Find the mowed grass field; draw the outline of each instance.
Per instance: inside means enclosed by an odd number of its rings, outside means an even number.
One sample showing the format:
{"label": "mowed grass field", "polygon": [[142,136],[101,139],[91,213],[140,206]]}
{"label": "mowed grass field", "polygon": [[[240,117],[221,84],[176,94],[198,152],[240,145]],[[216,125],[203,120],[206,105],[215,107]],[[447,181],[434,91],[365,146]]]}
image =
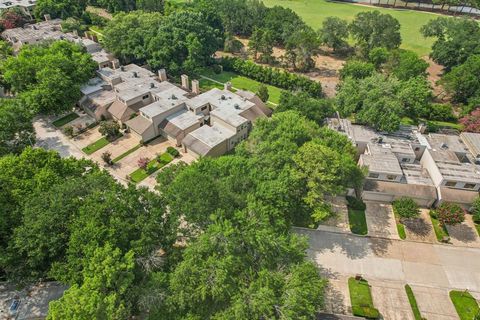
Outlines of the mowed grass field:
{"label": "mowed grass field", "polygon": [[336,16],[349,21],[353,20],[356,14],[360,12],[378,10],[384,13],[388,13],[397,19],[401,23],[402,48],[411,50],[422,56],[429,54],[433,42],[432,38],[426,39],[420,34],[420,28],[430,20],[437,17],[439,15],[411,10],[379,8],[375,8],[357,4],[334,2],[329,2],[325,0],[263,0],[264,4],[269,7],[277,5],[289,8],[293,10],[309,25],[316,30],[320,29],[323,21],[330,16]]}

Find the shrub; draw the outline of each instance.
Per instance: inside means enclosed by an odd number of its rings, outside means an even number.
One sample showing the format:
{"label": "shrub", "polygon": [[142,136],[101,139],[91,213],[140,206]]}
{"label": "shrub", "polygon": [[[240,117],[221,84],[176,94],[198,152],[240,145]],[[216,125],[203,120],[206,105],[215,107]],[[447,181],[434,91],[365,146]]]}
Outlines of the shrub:
{"label": "shrub", "polygon": [[70,124],[69,126],[65,126],[63,130],[63,131],[67,136],[72,137],[74,133],[74,129]]}
{"label": "shrub", "polygon": [[100,125],[99,132],[103,135],[107,137],[109,139],[113,139],[119,136],[120,134],[120,127],[118,123],[113,121],[102,121]]}
{"label": "shrub", "polygon": [[346,199],[347,199],[348,207],[355,210],[364,210],[366,209],[366,205],[365,204],[362,200],[355,197],[349,196],[347,196]]}
{"label": "shrub", "polygon": [[101,157],[104,162],[109,165],[111,165],[112,164],[111,153],[107,151],[106,151],[102,153]]}
{"label": "shrub", "polygon": [[471,212],[473,216],[473,220],[477,223],[480,223],[480,197],[477,197],[474,201],[473,203]]}
{"label": "shrub", "polygon": [[150,159],[146,157],[143,157],[138,160],[138,164],[139,168],[146,170],[149,162],[150,162]]}
{"label": "shrub", "polygon": [[454,225],[459,224],[463,222],[465,218],[465,210],[457,204],[453,203],[444,202],[437,208],[436,212],[438,216],[438,219],[442,225]]}
{"label": "shrub", "polygon": [[428,112],[428,115],[426,115],[428,120],[443,121],[455,121],[457,120],[454,114],[453,113],[452,106],[449,104],[432,104]]}
{"label": "shrub", "polygon": [[176,148],[170,146],[170,147],[167,148],[167,152],[172,156],[175,157],[179,156],[180,153],[179,152]]}
{"label": "shrub", "polygon": [[393,202],[393,209],[395,213],[404,218],[410,218],[417,217],[420,213],[419,208],[416,202],[410,198],[403,197]]}
{"label": "shrub", "polygon": [[167,152],[162,154],[158,156],[157,157],[157,161],[163,166],[169,163],[173,160],[173,156],[169,153]]}
{"label": "shrub", "polygon": [[367,306],[352,306],[352,311],[353,315],[367,318],[368,319],[377,319],[381,316],[380,315],[379,311],[375,308],[374,308]]}
{"label": "shrub", "polygon": [[303,91],[314,97],[323,97],[322,88],[321,83],[308,79],[307,77],[288,72],[275,68],[270,68],[272,67],[258,65],[254,62],[233,57],[225,57],[220,60],[220,64],[223,66],[224,70],[233,71],[241,75],[251,78],[260,82],[268,84],[292,91]]}

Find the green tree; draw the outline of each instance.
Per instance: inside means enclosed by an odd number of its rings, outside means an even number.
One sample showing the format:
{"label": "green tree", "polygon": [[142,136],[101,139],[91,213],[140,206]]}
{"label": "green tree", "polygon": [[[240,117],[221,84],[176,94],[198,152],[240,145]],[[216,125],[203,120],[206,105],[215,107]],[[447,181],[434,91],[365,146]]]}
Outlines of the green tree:
{"label": "green tree", "polygon": [[403,106],[403,111],[402,113],[412,118],[428,117],[431,107],[431,102],[433,97],[431,87],[429,82],[426,78],[422,77],[416,77],[400,83],[400,87],[397,96],[401,102]]}
{"label": "green tree", "polygon": [[113,121],[102,121],[100,124],[99,131],[101,134],[111,140],[113,140],[119,136],[120,134],[120,126],[117,122]]}
{"label": "green tree", "polygon": [[44,15],[49,14],[53,18],[60,18],[65,19],[69,17],[81,17],[86,8],[87,2],[86,0],[38,0],[35,5],[34,14],[38,19],[42,19]]}
{"label": "green tree", "polygon": [[320,39],[321,44],[325,45],[333,49],[333,51],[337,51],[348,47],[347,40],[349,36],[348,22],[344,20],[337,17],[328,17],[322,22],[322,27],[319,31]]}
{"label": "green tree", "polygon": [[17,99],[0,99],[0,156],[10,153],[19,153],[28,146],[32,146],[35,142],[35,132],[32,123],[32,114],[26,107],[23,102]]}
{"label": "green tree", "polygon": [[262,54],[260,55],[260,61],[269,63],[273,61],[272,52],[273,54],[273,43],[274,41],[272,33],[268,30],[264,29],[255,29],[253,32],[248,44],[250,51],[254,55],[254,60],[258,60],[258,53]]}
{"label": "green tree", "polygon": [[72,108],[81,96],[80,87],[92,77],[97,67],[89,55],[79,45],[66,41],[54,41],[56,42],[32,46],[23,46],[17,56],[7,58],[1,66],[4,80],[11,89],[19,95],[25,105],[29,106],[33,113],[60,114]]}
{"label": "green tree", "polygon": [[149,56],[147,50],[148,45],[157,32],[163,20],[162,14],[158,13],[130,12],[132,13],[117,13],[114,17],[107,25],[104,31],[104,38],[103,42],[106,49],[120,58],[125,61],[134,60],[146,60]]}
{"label": "green tree", "polygon": [[372,48],[383,47],[389,49],[394,49],[399,47],[401,43],[400,24],[395,18],[388,14],[383,14],[376,10],[374,11],[362,12],[358,13],[350,25],[350,31],[357,44],[367,55]]}
{"label": "green tree", "polygon": [[267,86],[266,86],[262,84],[262,85],[259,86],[257,94],[259,97],[263,102],[267,102],[269,98],[269,94]]}
{"label": "green tree", "polygon": [[332,99],[316,99],[311,97],[305,93],[299,93],[295,94],[287,91],[283,91],[281,95],[279,105],[275,108],[275,112],[283,112],[289,110],[294,110],[305,116],[307,118],[314,121],[319,125],[323,125],[325,118],[334,115],[334,107]]}
{"label": "green tree", "polygon": [[426,71],[429,65],[429,64],[418,56],[415,52],[401,49],[398,49],[391,52],[388,60],[385,65],[385,70],[388,74],[392,74],[400,80],[408,80],[415,77],[426,77],[427,73]]}
{"label": "green tree", "polygon": [[290,8],[285,8],[281,6],[273,6],[275,7],[268,8],[265,14],[265,17],[260,21],[262,29],[268,30],[271,34],[273,38],[274,44],[278,46],[284,46],[287,40],[294,31],[305,26],[305,24],[301,18]]}
{"label": "green tree", "polygon": [[285,48],[286,52],[287,61],[291,64],[293,68],[302,71],[307,71],[315,66],[315,62],[313,58],[318,52],[319,47],[320,43],[318,36],[312,29],[308,27],[304,27],[304,28],[296,30],[287,40]]}
{"label": "green tree", "polygon": [[264,317],[272,319],[280,319],[286,316],[297,319],[314,319],[316,311],[322,303],[325,283],[319,276],[315,267],[309,262],[304,262],[306,243],[296,235],[281,233],[272,228],[268,218],[253,207],[248,210],[237,211],[232,219],[224,220],[219,218],[193,243],[184,251],[184,259],[171,275],[169,286],[171,294],[168,298],[172,306],[171,310],[175,318],[210,319],[256,319]]}
{"label": "green tree", "polygon": [[141,10],[147,12],[162,12],[164,11],[165,1],[163,0],[136,0],[136,8],[137,10]]}
{"label": "green tree", "polygon": [[343,67],[340,71],[340,77],[342,80],[348,77],[355,79],[363,79],[372,76],[375,72],[375,66],[371,63],[355,59],[351,59],[346,62]]}
{"label": "green tree", "polygon": [[480,54],[480,27],[476,21],[462,18],[454,19],[441,17],[436,19],[431,20],[425,25],[421,29],[422,34],[426,37],[432,37],[436,39],[432,47],[431,58],[436,62],[444,66],[448,72],[453,67],[463,64],[471,55]]}
{"label": "green tree", "polygon": [[359,80],[348,78],[342,83],[336,97],[338,109],[343,116],[347,116],[355,112],[357,121],[371,126],[377,129],[391,132],[397,130],[400,124],[401,117],[404,115],[403,105],[397,96],[400,85],[399,81],[393,77],[387,78],[383,75],[379,74],[372,75],[374,76]]}
{"label": "green tree", "polygon": [[381,47],[377,47],[370,50],[368,58],[369,58],[369,62],[373,63],[376,69],[380,70],[384,63],[388,61],[390,56],[390,52],[385,48]]}
{"label": "green tree", "polygon": [[356,164],[353,157],[349,154],[343,154],[326,146],[319,140],[313,140],[313,141],[305,143],[294,157],[294,160],[299,169],[299,172],[303,179],[307,180],[308,192],[305,196],[305,201],[313,210],[313,217],[316,222],[320,221],[331,215],[332,211],[329,203],[325,199],[326,195],[334,196],[345,192],[346,186],[359,187],[362,177],[362,173]]}
{"label": "green tree", "polygon": [[146,49],[148,63],[155,68],[162,67],[166,67],[170,72],[177,73],[183,70],[193,71],[200,67],[207,65],[212,62],[212,54],[223,46],[223,40],[218,31],[214,29],[205,22],[202,14],[189,11],[179,11],[165,17],[160,26],[149,43]]}
{"label": "green tree", "polygon": [[82,272],[82,285],[75,284],[69,288],[59,300],[50,302],[47,319],[53,320],[60,319],[127,319],[131,314],[131,303],[129,295],[135,280],[134,267],[134,252],[130,251],[125,254],[119,249],[114,247],[107,243],[102,247],[96,248],[94,253],[87,266]]}
{"label": "green tree", "polygon": [[448,92],[452,94],[455,101],[465,103],[470,99],[476,97],[480,97],[480,55],[473,55],[466,60],[465,63],[455,67],[443,77],[441,81]]}

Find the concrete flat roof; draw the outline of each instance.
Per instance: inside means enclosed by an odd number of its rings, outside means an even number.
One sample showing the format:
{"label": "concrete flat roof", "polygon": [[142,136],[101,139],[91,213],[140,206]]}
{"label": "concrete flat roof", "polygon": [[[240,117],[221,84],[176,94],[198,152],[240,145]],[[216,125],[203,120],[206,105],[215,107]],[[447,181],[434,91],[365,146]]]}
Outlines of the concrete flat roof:
{"label": "concrete flat roof", "polygon": [[464,132],[460,134],[460,137],[465,144],[474,158],[480,158],[480,133]]}
{"label": "concrete flat roof", "polygon": [[196,124],[204,117],[197,115],[196,115],[184,109],[167,117],[166,119],[171,123],[180,129],[183,130],[187,129]]}
{"label": "concrete flat roof", "polygon": [[228,108],[234,110],[238,110],[237,114],[238,113],[249,108],[255,104],[246,99],[230,91],[226,90],[221,90],[217,88],[214,88],[193,98],[188,101],[188,106],[196,109],[208,104],[212,105],[215,108]]}
{"label": "concrete flat roof", "polygon": [[211,111],[211,115],[218,118],[234,127],[237,127],[247,122],[249,121],[245,118],[241,116],[236,112],[232,110],[225,108],[219,108]]}
{"label": "concrete flat roof", "polygon": [[402,175],[403,173],[397,158],[393,153],[391,149],[374,144],[368,144],[368,148],[369,154],[364,154],[360,155],[363,164],[369,168],[369,171],[380,173],[390,174],[397,175]]}
{"label": "concrete flat roof", "polygon": [[455,152],[467,153],[468,151],[465,145],[461,140],[460,136],[455,135],[439,134],[432,133],[425,136],[432,149],[437,150],[449,150]]}
{"label": "concrete flat roof", "polygon": [[188,134],[199,140],[211,148],[212,148],[235,135],[235,132],[225,127],[218,124],[214,124],[210,126],[205,125]]}

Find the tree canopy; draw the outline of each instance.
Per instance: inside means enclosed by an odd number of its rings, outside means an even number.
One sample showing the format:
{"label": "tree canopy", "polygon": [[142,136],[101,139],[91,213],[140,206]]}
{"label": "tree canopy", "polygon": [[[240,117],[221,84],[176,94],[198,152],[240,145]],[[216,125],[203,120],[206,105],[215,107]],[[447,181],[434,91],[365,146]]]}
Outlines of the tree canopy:
{"label": "tree canopy", "polygon": [[92,77],[97,67],[87,52],[80,46],[68,41],[57,41],[41,44],[23,46],[18,55],[9,57],[1,63],[1,70],[6,85],[17,94],[33,113],[60,114],[70,110],[81,97],[80,87]]}
{"label": "tree canopy", "polygon": [[480,54],[480,27],[477,21],[463,18],[452,19],[450,18],[440,17],[430,21],[422,27],[421,32],[426,37],[433,37],[436,39],[432,47],[431,58],[436,62],[444,66],[448,70],[465,62],[471,55]]}
{"label": "tree canopy", "polygon": [[394,49],[399,47],[401,43],[400,26],[399,22],[395,18],[388,14],[383,14],[376,10],[374,11],[362,12],[358,13],[350,25],[350,30],[351,34],[356,41],[357,45],[361,47],[367,54],[372,48],[383,47],[389,49]]}

